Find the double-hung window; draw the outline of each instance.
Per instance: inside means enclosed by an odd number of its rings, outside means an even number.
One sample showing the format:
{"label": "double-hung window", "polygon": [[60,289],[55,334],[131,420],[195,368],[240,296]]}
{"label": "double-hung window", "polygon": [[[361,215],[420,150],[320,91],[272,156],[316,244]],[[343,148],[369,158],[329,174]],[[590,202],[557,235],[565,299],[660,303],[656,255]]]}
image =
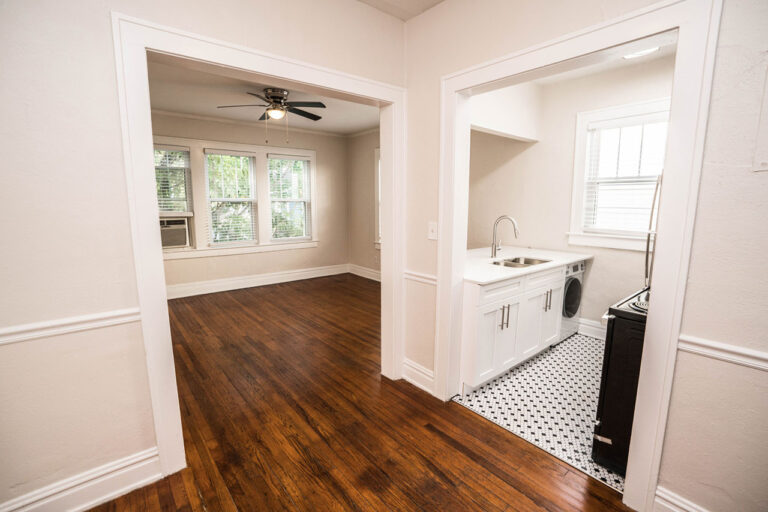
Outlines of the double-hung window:
{"label": "double-hung window", "polygon": [[309,160],[297,157],[269,154],[268,159],[268,175],[271,221],[271,236],[272,240],[311,238],[310,169]]}
{"label": "double-hung window", "polygon": [[653,199],[657,182],[662,174],[665,156],[669,110],[669,99],[630,105],[579,114],[576,141],[573,208],[569,242],[578,245],[592,245],[628,249],[644,249],[643,241],[648,231],[652,212],[655,207]]}
{"label": "double-hung window", "polygon": [[158,205],[160,212],[168,212],[191,213],[190,159],[189,152],[187,148],[176,148],[168,146],[156,146],[154,152],[154,160]]}
{"label": "double-hung window", "polygon": [[256,241],[256,199],[253,175],[253,160],[251,156],[206,150],[206,165],[208,197],[210,212],[209,234],[211,245],[220,244]]}

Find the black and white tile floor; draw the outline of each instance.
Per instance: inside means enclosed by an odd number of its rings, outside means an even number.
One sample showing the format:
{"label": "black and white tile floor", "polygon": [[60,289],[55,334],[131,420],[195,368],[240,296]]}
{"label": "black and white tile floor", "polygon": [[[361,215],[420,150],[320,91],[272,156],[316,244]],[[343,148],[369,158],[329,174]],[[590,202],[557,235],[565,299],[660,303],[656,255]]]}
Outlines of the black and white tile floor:
{"label": "black and white tile floor", "polygon": [[604,342],[592,337],[576,334],[504,374],[464,397],[456,396],[453,400],[541,448],[574,467],[623,493],[624,478],[591,461],[592,437],[599,393],[604,346]]}

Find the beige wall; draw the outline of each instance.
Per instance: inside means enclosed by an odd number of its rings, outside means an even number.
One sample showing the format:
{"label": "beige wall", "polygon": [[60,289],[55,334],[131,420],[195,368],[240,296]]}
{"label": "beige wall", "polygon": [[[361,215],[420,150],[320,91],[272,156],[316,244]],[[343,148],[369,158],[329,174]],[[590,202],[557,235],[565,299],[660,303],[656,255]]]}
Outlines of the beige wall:
{"label": "beige wall", "polygon": [[[765,361],[768,357],[768,275],[764,264],[768,247],[768,172],[756,173],[751,170],[757,143],[757,129],[762,97],[768,74],[768,4],[763,0],[725,0],[719,39],[689,278],[687,286],[682,330],[683,334],[752,350]],[[660,475],[660,485],[711,511],[768,511],[768,372],[694,354],[679,352],[675,373]]]}
{"label": "beige wall", "polygon": [[510,226],[503,225],[503,240],[511,245],[585,253],[596,256],[589,266],[584,282],[582,318],[598,321],[610,305],[643,286],[644,252],[569,245],[567,235],[570,229],[576,123],[576,117],[579,112],[662,98],[671,95],[674,58],[670,56],[608,71],[540,86],[539,131],[540,140],[534,144],[472,131],[471,142],[468,248],[490,247],[493,221],[501,214],[512,215],[520,225],[520,238],[515,240]]}
{"label": "beige wall", "polygon": [[[28,1],[0,2],[0,119],[0,146],[3,156],[0,189],[0,328],[137,306],[137,299],[126,193],[110,11],[115,11],[188,31],[397,85],[404,85],[404,23],[354,0],[294,0],[290,2],[224,0],[220,2],[132,0]],[[93,329],[82,333],[1,345],[0,427],[2,436],[0,482],[1,501],[155,445],[142,339],[138,327]],[[275,22],[260,23],[267,11]],[[328,30],[342,20],[345,30]]]}
{"label": "beige wall", "polygon": [[[347,138],[328,134],[290,131],[287,145],[283,131],[270,134],[270,144],[265,144],[264,126],[253,124],[204,120],[154,113],[152,117],[154,135],[159,135],[194,139],[316,150],[315,194],[316,198],[318,247],[314,248],[198,258],[165,260],[166,283],[170,285],[298,269],[310,268],[348,263],[347,202]],[[197,212],[196,217],[203,220],[207,212]]]}
{"label": "beige wall", "polygon": [[375,149],[379,147],[379,130],[347,138],[348,206],[349,262],[353,264],[376,270],[380,270],[380,250],[374,247],[375,237],[375,162],[374,155]]}

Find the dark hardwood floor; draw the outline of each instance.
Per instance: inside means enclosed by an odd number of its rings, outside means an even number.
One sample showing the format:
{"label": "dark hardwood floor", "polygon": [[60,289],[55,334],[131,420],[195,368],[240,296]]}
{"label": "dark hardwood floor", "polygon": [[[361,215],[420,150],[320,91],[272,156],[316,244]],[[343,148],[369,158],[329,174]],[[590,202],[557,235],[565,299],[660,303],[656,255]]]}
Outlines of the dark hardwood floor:
{"label": "dark hardwood floor", "polygon": [[296,510],[304,511],[361,510],[495,511],[500,510],[625,510],[616,491],[574,469],[532,445],[455,403],[443,403],[404,381],[391,381],[379,375],[379,284],[348,274],[337,276],[173,300],[169,304],[188,469],[93,509],[100,511],[122,510],[251,511]]}

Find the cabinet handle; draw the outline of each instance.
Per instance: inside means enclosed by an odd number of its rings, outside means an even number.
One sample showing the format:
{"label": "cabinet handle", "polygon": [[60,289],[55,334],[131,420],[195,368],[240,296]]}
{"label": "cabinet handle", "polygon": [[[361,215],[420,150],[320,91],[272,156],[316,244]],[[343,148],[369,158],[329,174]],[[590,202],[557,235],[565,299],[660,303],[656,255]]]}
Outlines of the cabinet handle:
{"label": "cabinet handle", "polygon": [[499,326],[502,331],[504,328],[504,317],[506,305],[503,305],[501,309],[502,315],[501,322]]}
{"label": "cabinet handle", "polygon": [[548,305],[548,309],[551,309],[552,302],[552,298],[553,290],[551,289],[549,290]]}
{"label": "cabinet handle", "polygon": [[506,318],[505,327],[508,328],[509,328],[509,319],[511,306],[512,305],[508,304],[506,306]]}
{"label": "cabinet handle", "polygon": [[549,310],[550,302],[551,290],[548,290],[546,293],[544,308],[544,310],[545,312]]}

